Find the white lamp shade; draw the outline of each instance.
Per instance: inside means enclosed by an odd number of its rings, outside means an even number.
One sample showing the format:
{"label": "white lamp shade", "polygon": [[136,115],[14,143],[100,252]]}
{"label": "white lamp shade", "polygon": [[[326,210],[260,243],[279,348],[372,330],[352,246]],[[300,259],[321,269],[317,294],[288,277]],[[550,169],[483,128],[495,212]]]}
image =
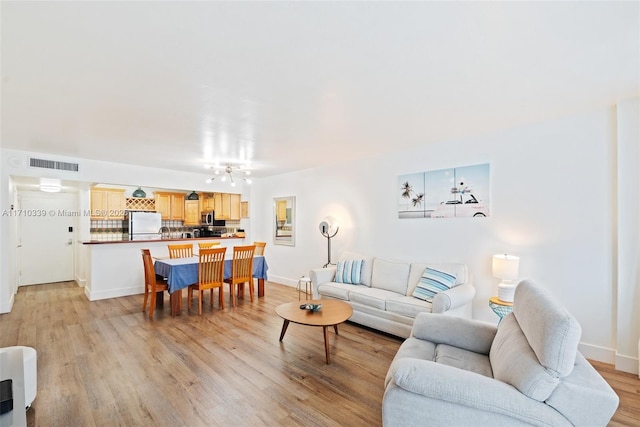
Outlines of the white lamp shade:
{"label": "white lamp shade", "polygon": [[493,256],[492,267],[493,276],[501,279],[504,281],[513,281],[518,278],[519,262],[519,257],[511,255],[503,254],[497,254]]}

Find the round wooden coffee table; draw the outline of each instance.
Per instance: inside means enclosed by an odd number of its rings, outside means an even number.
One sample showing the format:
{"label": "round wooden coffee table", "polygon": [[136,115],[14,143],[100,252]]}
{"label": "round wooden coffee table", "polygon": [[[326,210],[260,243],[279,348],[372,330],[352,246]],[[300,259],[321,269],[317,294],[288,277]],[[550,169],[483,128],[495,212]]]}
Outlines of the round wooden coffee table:
{"label": "round wooden coffee table", "polygon": [[336,334],[338,334],[338,329],[337,325],[349,319],[353,313],[352,307],[347,303],[337,300],[312,300],[304,302],[307,304],[322,304],[322,308],[317,312],[311,312],[310,310],[300,309],[301,302],[293,302],[280,305],[274,309],[278,315],[284,319],[284,321],[279,341],[282,341],[288,326],[290,322],[311,326],[322,326],[323,328],[326,358],[326,364],[330,364],[330,356],[328,334],[328,327],[333,326]]}

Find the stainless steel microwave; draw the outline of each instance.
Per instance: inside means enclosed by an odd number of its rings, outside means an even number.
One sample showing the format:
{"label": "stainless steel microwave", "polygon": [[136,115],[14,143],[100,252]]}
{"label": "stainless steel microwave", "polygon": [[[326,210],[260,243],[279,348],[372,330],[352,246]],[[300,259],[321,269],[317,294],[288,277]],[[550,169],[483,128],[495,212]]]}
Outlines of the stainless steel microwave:
{"label": "stainless steel microwave", "polygon": [[215,217],[215,212],[213,211],[206,211],[201,213],[201,225],[220,226],[225,226],[227,221],[223,220],[216,220]]}

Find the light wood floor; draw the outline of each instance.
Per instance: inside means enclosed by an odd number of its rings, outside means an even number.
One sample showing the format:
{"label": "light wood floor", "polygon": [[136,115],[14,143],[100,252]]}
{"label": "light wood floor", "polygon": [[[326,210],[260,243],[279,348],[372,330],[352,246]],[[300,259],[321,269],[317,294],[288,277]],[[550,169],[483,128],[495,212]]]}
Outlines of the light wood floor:
{"label": "light wood floor", "polygon": [[[142,295],[90,302],[74,282],[20,287],[12,313],[0,315],[0,346],[27,345],[38,349],[38,395],[27,415],[30,426],[152,425],[157,426],[343,426],[380,426],[384,375],[402,340],[349,323],[339,326],[339,337],[330,332],[331,365],[325,365],[322,329],[291,324],[282,343],[278,342],[282,321],[274,312],[275,307],[283,302],[297,301],[297,292],[292,288],[268,282],[265,297],[251,302],[246,298],[235,308],[204,305],[202,317],[197,315],[197,304],[180,316],[171,318],[168,296],[163,309],[157,310],[153,321],[141,312]],[[640,426],[640,381],[637,376],[616,371],[610,365],[593,363],[621,397],[621,404],[610,426]]]}

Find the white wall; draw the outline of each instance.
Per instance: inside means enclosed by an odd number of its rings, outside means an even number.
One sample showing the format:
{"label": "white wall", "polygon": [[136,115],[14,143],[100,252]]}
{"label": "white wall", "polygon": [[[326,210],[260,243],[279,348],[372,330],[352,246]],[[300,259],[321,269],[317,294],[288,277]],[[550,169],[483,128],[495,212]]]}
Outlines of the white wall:
{"label": "white wall", "polygon": [[[637,329],[616,338],[616,324],[638,322],[635,312],[624,313],[624,319],[616,319],[614,236],[616,116],[613,108],[512,129],[494,134],[430,145],[377,157],[363,157],[359,162],[320,168],[261,180],[254,189],[252,202],[264,210],[270,209],[273,196],[297,196],[296,247],[270,245],[268,251],[270,280],[293,283],[300,274],[326,263],[326,241],[318,232],[318,223],[327,215],[338,217],[343,225],[333,241],[334,260],[346,249],[397,259],[432,261],[458,261],[468,265],[478,291],[473,307],[475,318],[492,322],[498,320],[486,303],[496,293],[498,280],[491,276],[491,255],[506,252],[520,256],[520,277],[534,280],[549,290],[578,320],[583,328],[581,349],[588,357],[613,363],[617,347],[623,341],[628,344],[630,356],[638,359],[630,344],[638,343]],[[476,164],[491,163],[491,217],[483,219],[398,219],[396,210],[397,176],[403,174]],[[272,242],[271,221],[264,218],[251,224],[257,237]],[[313,152],[323,152],[317,146]]]}

